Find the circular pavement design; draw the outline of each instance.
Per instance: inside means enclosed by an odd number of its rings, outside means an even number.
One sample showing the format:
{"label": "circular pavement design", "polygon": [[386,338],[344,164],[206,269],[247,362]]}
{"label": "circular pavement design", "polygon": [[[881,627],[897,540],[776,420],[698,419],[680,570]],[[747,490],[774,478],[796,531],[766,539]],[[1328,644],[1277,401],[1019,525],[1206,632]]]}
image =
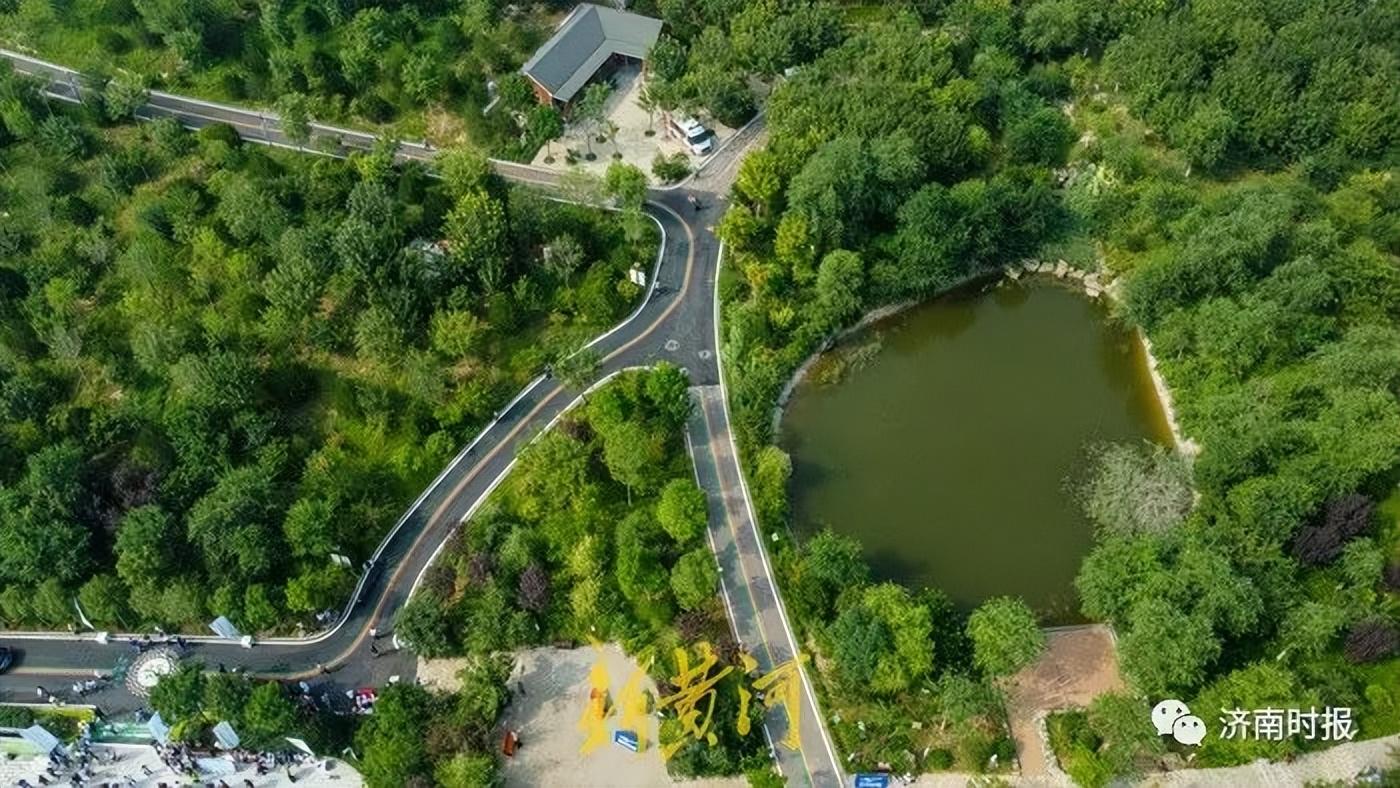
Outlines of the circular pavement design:
{"label": "circular pavement design", "polygon": [[132,694],[142,698],[149,697],[151,690],[161,678],[174,671],[179,661],[179,654],[171,648],[158,647],[143,652],[134,658],[127,670],[126,687]]}

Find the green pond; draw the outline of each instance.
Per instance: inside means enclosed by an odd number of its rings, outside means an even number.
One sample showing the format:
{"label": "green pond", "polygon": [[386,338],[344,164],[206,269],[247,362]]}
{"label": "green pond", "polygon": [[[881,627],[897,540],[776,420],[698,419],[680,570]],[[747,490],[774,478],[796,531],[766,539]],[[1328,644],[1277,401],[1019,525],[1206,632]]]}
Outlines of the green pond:
{"label": "green pond", "polygon": [[1086,447],[1094,442],[1148,439],[1169,444],[1170,433],[1147,371],[1145,354],[1134,334],[1110,322],[1105,307],[1056,283],[1037,282],[968,288],[877,322],[846,339],[835,351],[821,358],[794,391],[781,422],[781,443],[793,458],[792,498],[798,535],[810,535],[825,525],[859,539],[877,578],[940,587],[965,609],[998,594],[1022,596],[1051,623],[1080,620],[1072,580],[1092,541],[1092,531],[1070,491],[1084,471]]}

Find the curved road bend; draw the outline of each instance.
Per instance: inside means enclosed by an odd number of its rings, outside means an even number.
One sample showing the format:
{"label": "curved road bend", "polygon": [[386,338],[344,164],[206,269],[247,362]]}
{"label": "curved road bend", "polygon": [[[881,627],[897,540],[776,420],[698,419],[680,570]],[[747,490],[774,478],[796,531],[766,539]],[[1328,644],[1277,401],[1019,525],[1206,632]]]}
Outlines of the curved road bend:
{"label": "curved road bend", "polygon": [[[752,519],[725,408],[714,406],[720,380],[716,354],[716,284],[721,249],[713,230],[744,152],[764,136],[761,122],[745,129],[682,188],[653,189],[646,209],[665,233],[652,288],[642,306],[626,321],[590,343],[600,355],[599,380],[623,369],[667,360],[687,369],[706,418],[691,429],[697,474],[713,484],[712,533],[722,527],[737,537],[716,550],[726,577],[725,597],[736,632],[762,657],[793,654],[795,643]],[[386,637],[378,641],[381,657],[371,655],[370,627],[385,633],[444,540],[506,474],[520,450],[576,399],[552,378],[533,381],[446,469],[396,525],[360,585],[345,617],[330,631],[302,639],[269,639],[248,650],[222,638],[191,638],[191,650],[208,664],[235,666],[261,676],[325,681],[334,689],[381,684],[398,675],[413,675],[414,659],[407,651],[394,651]],[[24,654],[15,669],[0,678],[0,699],[31,700],[37,683],[61,689],[69,679],[111,669],[128,649],[120,635],[104,646],[86,635],[4,632]],[[305,149],[285,138],[275,115],[153,91],[138,118],[173,117],[191,129],[224,122],[249,141],[295,149]],[[842,785],[844,778],[805,670],[802,683],[802,750],[775,749],[781,767],[791,783],[824,786]],[[44,91],[52,98],[77,103],[91,90],[76,71],[0,49],[18,72],[50,80]],[[548,188],[558,186],[558,173],[509,162],[491,161],[498,174],[511,181]],[[333,135],[339,142],[332,156],[370,148],[376,141],[374,134],[312,123],[313,136]],[[423,143],[400,142],[398,157],[429,162],[437,152]],[[116,687],[90,700],[115,708],[132,706],[134,700]],[[783,713],[775,709],[767,717],[770,738],[777,739],[787,730]],[[742,594],[745,604],[730,603]]]}

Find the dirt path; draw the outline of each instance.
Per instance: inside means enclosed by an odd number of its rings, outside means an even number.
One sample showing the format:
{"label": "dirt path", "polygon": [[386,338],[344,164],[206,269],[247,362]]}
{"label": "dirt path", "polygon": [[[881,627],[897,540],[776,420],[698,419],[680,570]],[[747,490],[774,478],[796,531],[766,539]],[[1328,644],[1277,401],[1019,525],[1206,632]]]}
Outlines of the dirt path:
{"label": "dirt path", "polygon": [[1011,734],[1014,739],[1022,777],[1030,778],[1046,776],[1052,773],[1037,719],[1040,714],[1050,710],[1085,705],[1097,695],[1122,688],[1112,633],[1101,624],[1048,630],[1046,651],[1038,661],[1013,677],[1007,689]]}

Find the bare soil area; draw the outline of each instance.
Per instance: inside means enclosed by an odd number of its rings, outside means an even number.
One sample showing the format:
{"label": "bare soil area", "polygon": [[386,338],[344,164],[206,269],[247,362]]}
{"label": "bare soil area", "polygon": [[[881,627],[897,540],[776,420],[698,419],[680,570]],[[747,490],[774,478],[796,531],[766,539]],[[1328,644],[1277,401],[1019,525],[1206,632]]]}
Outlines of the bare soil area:
{"label": "bare soil area", "polygon": [[1123,688],[1116,657],[1116,648],[1111,632],[1101,624],[1056,629],[1047,632],[1046,651],[1038,661],[1013,677],[1007,689],[1011,733],[1015,742],[1022,777],[1033,778],[1049,774],[1049,755],[1041,736],[1037,717],[1046,711],[1087,705],[1095,696]]}

